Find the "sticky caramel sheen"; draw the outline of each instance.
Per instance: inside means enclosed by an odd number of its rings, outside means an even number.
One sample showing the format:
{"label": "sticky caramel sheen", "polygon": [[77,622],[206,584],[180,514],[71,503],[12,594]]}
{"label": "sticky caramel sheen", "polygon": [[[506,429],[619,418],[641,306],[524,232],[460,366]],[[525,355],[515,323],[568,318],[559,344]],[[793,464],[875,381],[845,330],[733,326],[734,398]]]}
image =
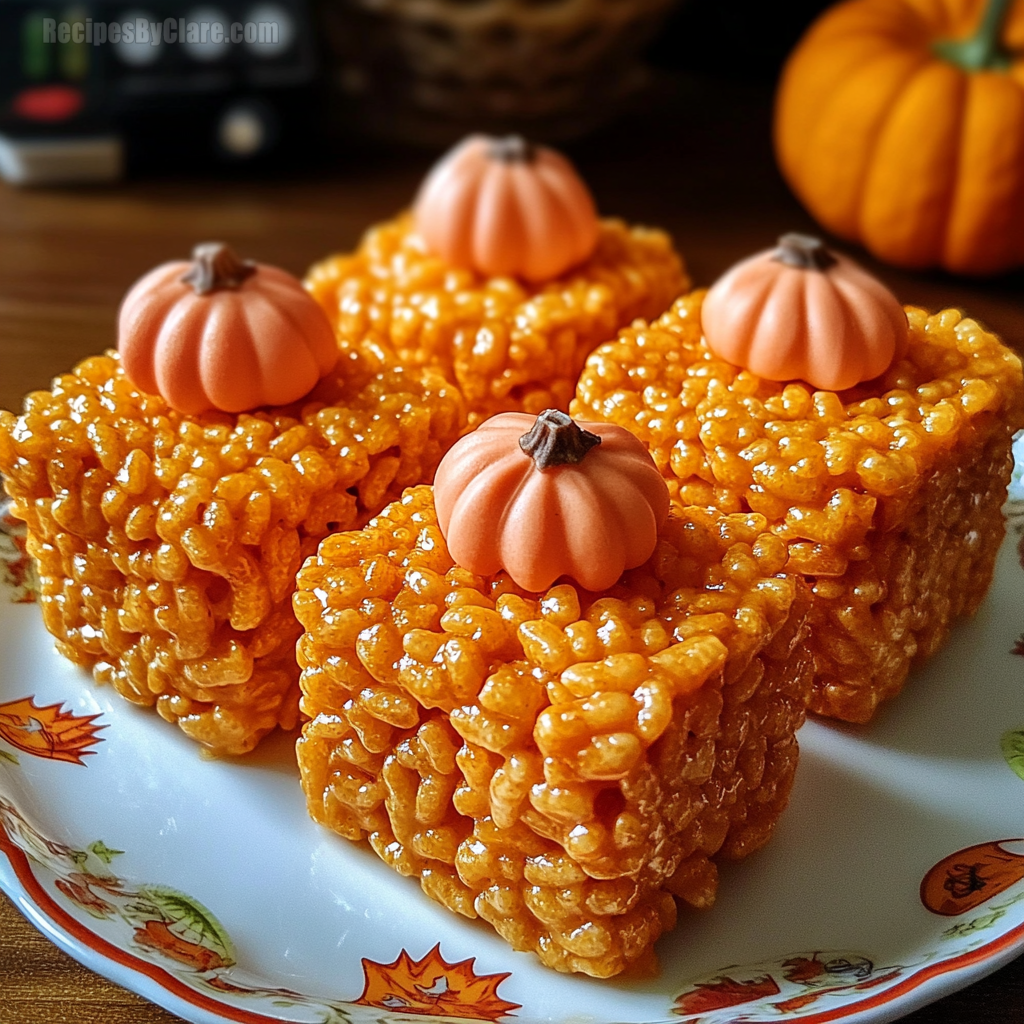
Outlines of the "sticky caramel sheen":
{"label": "sticky caramel sheen", "polygon": [[359,531],[330,535],[300,571],[294,605],[305,632],[298,645],[305,724],[297,752],[311,816],[351,840],[366,840],[384,861],[402,874],[417,876],[428,894],[458,914],[486,919],[515,949],[530,950],[556,970],[608,977],[651,955],[653,941],[676,922],[675,896],[701,908],[713,902],[717,883],[716,857],[742,857],[767,841],[788,797],[798,753],[793,733],[802,721],[810,689],[810,664],[803,642],[807,592],[798,580],[777,575],[786,559],[785,546],[755,513],[724,517],[700,508],[666,525],[651,559],[604,594],[587,593],[564,579],[540,595],[520,590],[505,573],[483,578],[453,565],[436,521],[430,487],[416,487]]}
{"label": "sticky caramel sheen", "polygon": [[355,527],[410,485],[428,478],[465,421],[461,400],[436,372],[390,370],[374,376],[354,353],[301,405],[237,415],[212,413],[183,418],[158,398],[138,393],[124,376],[115,353],[88,359],[53,383],[52,389],[27,395],[22,416],[0,411],[0,469],[17,514],[29,524],[28,548],[39,564],[42,615],[61,652],[133,702],[150,706],[216,753],[243,754],[276,725],[291,729],[298,720],[298,673],[293,648],[300,631],[291,609],[294,575],[329,530]]}
{"label": "sticky caramel sheen", "polygon": [[566,409],[587,354],[637,317],[658,317],[687,284],[686,273],[666,234],[649,228],[629,227],[617,220],[603,220],[597,250],[585,264],[544,285],[528,286],[509,278],[485,279],[468,270],[453,269],[427,251],[412,232],[410,217],[404,216],[369,230],[355,254],[330,257],[311,268],[305,285],[325,309],[342,345],[366,345],[378,352],[382,362],[437,366],[464,394],[474,424],[500,411],[540,412],[546,408]]}
{"label": "sticky caramel sheen", "polygon": [[900,691],[912,663],[925,659],[943,643],[953,619],[975,611],[988,589],[1004,527],[1001,509],[1011,471],[1011,435],[1024,424],[1020,359],[995,336],[952,309],[934,315],[907,307],[910,335],[908,354],[879,379],[840,393],[815,391],[805,384],[768,382],[715,357],[701,338],[701,290],[683,297],[656,323],[633,325],[591,355],[581,376],[571,412],[576,418],[611,421],[633,430],[650,449],[677,502],[712,505],[726,512],[751,510],[763,515],[787,551],[786,570],[803,574],[814,591],[810,640],[817,670],[812,709],[849,721],[866,722],[880,703]]}

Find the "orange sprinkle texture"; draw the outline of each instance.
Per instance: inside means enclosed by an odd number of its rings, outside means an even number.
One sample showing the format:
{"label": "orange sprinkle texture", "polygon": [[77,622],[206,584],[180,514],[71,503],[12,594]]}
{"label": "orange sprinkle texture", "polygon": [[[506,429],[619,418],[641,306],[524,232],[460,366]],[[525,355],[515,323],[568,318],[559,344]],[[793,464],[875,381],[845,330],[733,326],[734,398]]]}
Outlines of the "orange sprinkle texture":
{"label": "orange sprinkle texture", "polygon": [[812,666],[803,641],[808,594],[798,578],[779,574],[787,556],[785,543],[767,531],[765,516],[687,509],[664,525],[653,556],[604,593],[592,593],[562,581],[540,594],[519,589],[504,572],[480,577],[454,565],[439,529],[429,486],[412,488],[361,530],[330,535],[301,569],[293,605],[305,631],[297,647],[306,722],[297,750],[311,817],[351,840],[364,840],[399,873],[418,877],[425,892],[456,913],[485,920],[516,949],[532,951],[555,970],[607,977],[652,957],[652,943],[676,922],[676,896],[699,908],[712,904],[717,886],[716,859],[742,857],[766,843],[787,801],[798,755],[794,732],[804,719]]}
{"label": "orange sprinkle texture", "polygon": [[635,318],[659,316],[687,284],[686,272],[667,235],[655,229],[628,227],[618,220],[602,220],[597,248],[588,261],[545,284],[525,284],[509,277],[484,278],[470,270],[452,268],[427,251],[413,232],[410,216],[405,215],[369,230],[354,254],[333,256],[311,267],[305,285],[328,313],[342,347],[358,344],[376,351],[382,362],[437,366],[465,395],[472,425],[502,410],[540,413],[545,407],[566,410],[588,352]]}
{"label": "orange sprinkle texture", "polygon": [[47,390],[28,394],[21,416],[0,410],[0,469],[16,515],[28,522],[28,549],[39,565],[42,616],[61,653],[137,704],[151,705],[195,740],[218,753],[244,754],[275,726],[294,728],[298,719],[298,672],[293,649],[300,630],[290,607],[296,571],[328,531],[358,526],[411,484],[428,479],[465,422],[461,397],[434,370],[370,372],[362,358],[350,351],[337,369],[300,404],[239,414],[180,415],[158,397],[140,393],[126,380],[115,352],[86,360]]}
{"label": "orange sprinkle texture", "polygon": [[701,336],[700,315],[703,291],[684,296],[656,323],[632,325],[591,355],[580,379],[571,414],[581,419],[610,421],[631,429],[649,447],[677,502],[712,505],[725,512],[754,511],[766,517],[772,533],[787,547],[786,571],[803,574],[814,592],[811,638],[816,677],[812,710],[853,722],[869,721],[879,704],[900,691],[910,667],[938,650],[956,617],[976,611],[988,588],[1005,525],[1001,511],[1012,464],[1010,447],[1013,433],[1024,424],[1021,361],[997,337],[952,309],[933,315],[908,306],[909,336],[907,354],[878,379],[842,392],[816,391],[804,383],[771,383],[715,357]]}

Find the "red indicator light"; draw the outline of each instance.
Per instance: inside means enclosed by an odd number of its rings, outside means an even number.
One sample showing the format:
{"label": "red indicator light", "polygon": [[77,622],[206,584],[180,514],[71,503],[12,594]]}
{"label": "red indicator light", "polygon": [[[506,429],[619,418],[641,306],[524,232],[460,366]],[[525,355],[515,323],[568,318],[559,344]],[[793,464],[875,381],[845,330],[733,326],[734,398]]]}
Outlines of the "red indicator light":
{"label": "red indicator light", "polygon": [[15,114],[27,120],[43,122],[57,122],[67,120],[79,112],[85,104],[85,98],[80,90],[64,85],[50,85],[28,88],[19,93],[12,102],[12,109]]}

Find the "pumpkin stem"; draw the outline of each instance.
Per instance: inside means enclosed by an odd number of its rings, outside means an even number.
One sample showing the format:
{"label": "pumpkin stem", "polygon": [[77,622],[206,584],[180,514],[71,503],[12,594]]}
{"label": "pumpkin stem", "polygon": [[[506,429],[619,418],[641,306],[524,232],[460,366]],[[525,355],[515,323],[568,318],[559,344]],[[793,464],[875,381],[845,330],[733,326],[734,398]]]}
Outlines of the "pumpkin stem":
{"label": "pumpkin stem", "polygon": [[205,295],[218,289],[237,288],[250,276],[257,271],[254,261],[242,261],[227,244],[218,242],[197,244],[192,251],[193,264],[180,280],[184,283],[192,285],[197,295]]}
{"label": "pumpkin stem", "polygon": [[565,413],[555,409],[547,409],[539,415],[531,430],[520,437],[519,444],[523,451],[533,458],[537,468],[542,471],[555,466],[580,463],[591,449],[601,443],[602,437],[583,429]]}
{"label": "pumpkin stem", "polygon": [[1012,61],[1001,44],[1001,32],[1012,0],[988,0],[978,27],[974,34],[965,39],[945,39],[936,41],[933,45],[933,51],[937,56],[954,64],[967,71],[1002,70],[1008,69]]}
{"label": "pumpkin stem", "polygon": [[510,135],[504,137],[491,139],[487,154],[493,159],[505,163],[531,163],[535,156],[535,146],[520,135]]}
{"label": "pumpkin stem", "polygon": [[788,233],[778,238],[778,247],[771,258],[786,265],[808,270],[824,271],[837,263],[837,259],[818,238],[798,233]]}

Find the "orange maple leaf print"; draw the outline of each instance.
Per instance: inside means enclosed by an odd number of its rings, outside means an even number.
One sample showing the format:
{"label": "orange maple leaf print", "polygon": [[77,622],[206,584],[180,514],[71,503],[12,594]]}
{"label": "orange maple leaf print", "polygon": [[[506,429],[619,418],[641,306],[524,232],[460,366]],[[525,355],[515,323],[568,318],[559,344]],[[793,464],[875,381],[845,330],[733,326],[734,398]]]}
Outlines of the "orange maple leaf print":
{"label": "orange maple leaf print", "polygon": [[365,980],[363,993],[355,1003],[408,1013],[494,1021],[520,1008],[520,1004],[511,1003],[498,996],[497,988],[510,974],[477,975],[473,970],[474,958],[457,963],[447,963],[441,955],[439,943],[420,960],[415,960],[403,949],[396,960],[388,965],[362,958]]}
{"label": "orange maple leaf print", "polygon": [[816,1001],[824,994],[842,989],[825,989],[810,992],[799,995],[786,1000],[775,1002],[770,1004],[782,1013],[793,1013]]}
{"label": "orange maple leaf print", "polygon": [[144,927],[135,929],[134,938],[139,945],[155,950],[182,964],[201,972],[219,969],[231,965],[219,953],[203,945],[189,941],[178,936],[162,921],[151,920],[145,922]]}
{"label": "orange maple leaf print", "polygon": [[674,1012],[679,1015],[696,1015],[727,1007],[735,1006],[761,998],[780,994],[780,987],[771,975],[763,976],[745,981],[737,981],[732,978],[724,977],[715,982],[699,983],[691,990],[677,997]]}
{"label": "orange maple leaf print", "polygon": [[77,877],[73,876],[72,879],[56,879],[55,884],[57,889],[73,902],[94,916],[108,918],[115,912],[115,908],[91,889],[87,880],[84,884],[79,879],[84,877],[77,873]]}
{"label": "orange maple leaf print", "polygon": [[83,757],[95,751],[87,749],[103,740],[96,734],[105,727],[92,724],[100,715],[80,716],[62,710],[62,705],[37,706],[31,696],[17,700],[0,704],[0,738],[24,753],[52,760],[84,765]]}
{"label": "orange maple leaf print", "polygon": [[826,974],[825,966],[816,954],[810,958],[801,956],[793,957],[783,961],[782,966],[786,969],[784,973],[787,980],[799,983],[804,983],[818,978]]}

